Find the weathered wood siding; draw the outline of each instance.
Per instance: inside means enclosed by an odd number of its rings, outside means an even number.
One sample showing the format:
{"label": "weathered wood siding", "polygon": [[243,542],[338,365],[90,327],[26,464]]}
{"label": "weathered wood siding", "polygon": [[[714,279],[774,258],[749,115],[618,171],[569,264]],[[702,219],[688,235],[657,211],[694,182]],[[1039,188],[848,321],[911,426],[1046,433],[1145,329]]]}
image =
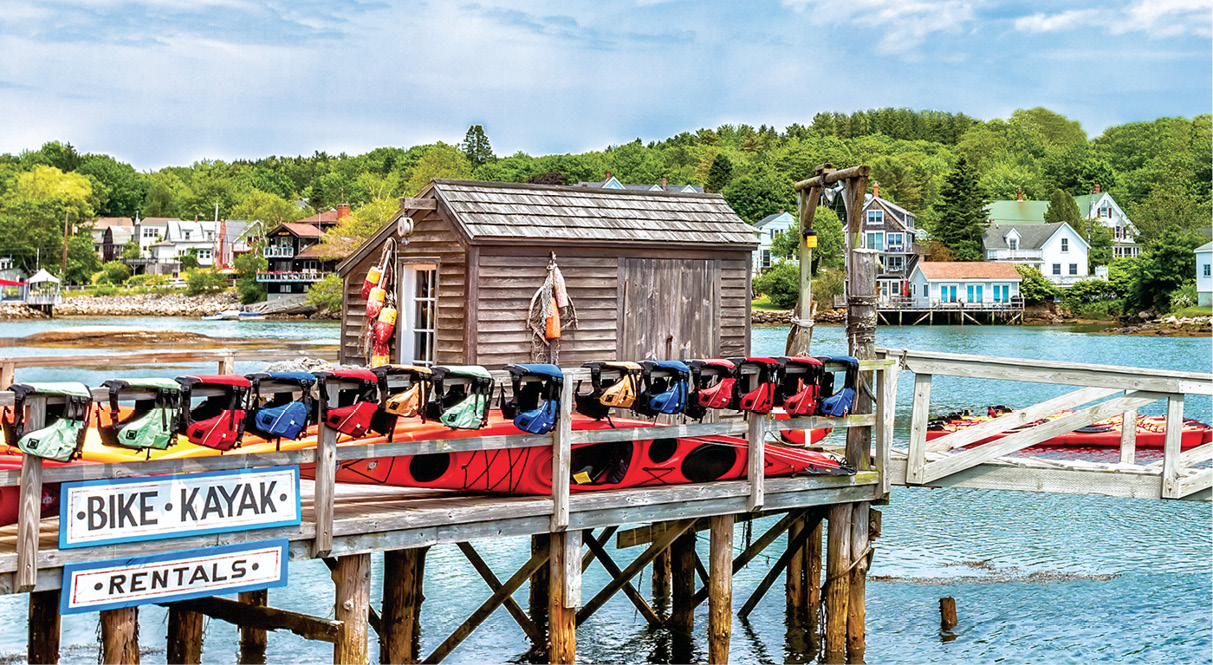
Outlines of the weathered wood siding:
{"label": "weathered wood siding", "polygon": [[[726,357],[750,355],[751,266],[748,257],[741,258],[724,258],[719,261],[720,269],[720,297],[719,332],[720,340],[719,355]],[[729,256],[738,257],[735,252]]]}
{"label": "weathered wood siding", "polygon": [[[478,299],[468,308],[475,313],[475,363],[494,369],[513,362],[531,361],[531,334],[526,323],[532,296],[545,280],[549,256],[546,252],[529,254],[516,249],[480,247],[477,264]],[[578,256],[562,252],[557,259],[578,315],[578,326],[563,331],[559,358],[562,365],[574,365],[593,360],[613,360],[617,355],[618,259],[597,252],[590,256]]]}
{"label": "weathered wood siding", "polygon": [[717,321],[720,308],[720,262],[716,260],[651,258],[625,258],[621,264],[619,279],[623,285],[624,293],[618,304],[622,330],[619,341],[619,353],[625,359],[635,360],[702,357],[714,357],[719,354],[720,342]]}
{"label": "weathered wood siding", "polygon": [[[438,265],[437,288],[437,320],[435,346],[436,362],[440,364],[459,364],[465,362],[464,346],[465,311],[467,306],[466,289],[466,253],[457,240],[454,233],[437,214],[431,212],[423,216],[414,217],[416,226],[408,244],[398,244],[397,255],[401,269],[409,264],[428,263]],[[380,260],[379,251],[368,254],[345,278],[345,301],[340,358],[343,363],[362,364],[366,362],[362,352],[361,333],[366,328],[365,301],[361,295],[361,286],[368,270]],[[410,306],[405,294],[397,293],[398,303],[401,308]],[[399,336],[394,360],[399,360]]]}

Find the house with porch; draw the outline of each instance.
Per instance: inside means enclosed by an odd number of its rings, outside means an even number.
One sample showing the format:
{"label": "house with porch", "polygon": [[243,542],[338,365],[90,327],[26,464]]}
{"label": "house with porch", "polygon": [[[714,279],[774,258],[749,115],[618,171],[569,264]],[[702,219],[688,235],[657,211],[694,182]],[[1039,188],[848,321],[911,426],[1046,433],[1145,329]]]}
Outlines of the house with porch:
{"label": "house with porch", "polygon": [[[1113,240],[1113,258],[1138,256],[1141,248],[1136,241],[1138,231],[1109,193],[1101,191],[1101,187],[1097,184],[1091,193],[1074,197],[1078,209],[1085,219],[1097,220],[1111,231]],[[1044,224],[1044,217],[1048,207],[1048,201],[1023,200],[1022,190],[1016,200],[992,201],[987,208],[990,224],[1010,225],[1033,224]]]}
{"label": "house with porch", "polygon": [[1079,281],[1089,278],[1088,263],[1089,244],[1066,222],[1047,224],[991,224],[983,235],[983,247],[988,261],[1029,265],[1039,269],[1046,278],[1064,289]]}
{"label": "house with porch", "polygon": [[860,247],[881,251],[877,279],[878,295],[884,301],[909,295],[908,280],[914,268],[925,252],[915,240],[917,231],[915,215],[899,205],[879,197],[879,184],[875,183],[872,194],[866,195],[861,215],[863,222],[863,232],[860,238]]}
{"label": "house with porch", "polygon": [[256,279],[265,285],[268,299],[274,299],[305,294],[312,284],[334,271],[340,258],[327,256],[324,247],[319,244],[323,233],[334,226],[349,213],[349,205],[342,205],[335,211],[322,212],[299,221],[282,223],[265,233],[265,245],[262,251],[269,264],[267,270],[258,273]]}
{"label": "house with porch", "polygon": [[921,261],[915,267],[909,279],[912,302],[915,308],[942,307],[956,307],[978,309],[1008,307],[1020,302],[1019,287],[1022,279],[1013,264],[1001,262],[935,262]]}
{"label": "house with porch", "polygon": [[[100,260],[104,262],[113,260],[115,253],[112,247],[106,245],[107,238],[115,235],[108,232],[112,229],[116,230],[118,236],[123,238],[121,242],[125,243],[134,234],[134,221],[128,217],[103,217],[94,221],[91,231],[94,249]],[[121,255],[121,249],[117,249],[116,254]]]}

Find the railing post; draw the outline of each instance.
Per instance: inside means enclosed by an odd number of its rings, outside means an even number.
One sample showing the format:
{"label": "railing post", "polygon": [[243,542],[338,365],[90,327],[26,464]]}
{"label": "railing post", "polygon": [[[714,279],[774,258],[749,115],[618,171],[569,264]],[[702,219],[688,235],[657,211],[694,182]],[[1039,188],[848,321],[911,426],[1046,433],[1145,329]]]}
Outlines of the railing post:
{"label": "railing post", "polygon": [[1135,458],[1136,432],[1137,410],[1133,409],[1125,412],[1123,415],[1120,445],[1120,453],[1119,462],[1122,464],[1135,464]]}
{"label": "railing post", "polygon": [[234,356],[231,354],[225,354],[218,362],[218,374],[230,374],[234,372]]}
{"label": "railing post", "polygon": [[[765,471],[765,453],[766,415],[750,412],[747,415],[747,440],[748,458],[747,475],[751,491],[747,499],[747,511],[753,512],[761,509],[765,501],[765,489],[764,485]],[[758,374],[750,377],[749,390],[755,390],[758,386]]]}
{"label": "railing post", "polygon": [[323,392],[319,397],[321,404],[318,432],[318,443],[315,454],[314,508],[315,533],[313,547],[313,556],[318,558],[329,555],[332,548],[335,490],[335,479],[337,460],[336,442],[337,432],[326,425],[325,415],[331,400],[331,386],[326,385]]}
{"label": "railing post", "polygon": [[559,407],[560,416],[553,432],[552,485],[553,512],[551,522],[551,532],[565,531],[569,524],[569,490],[571,459],[573,388],[573,382],[566,378],[563,382]]}
{"label": "railing post", "polygon": [[907,484],[920,484],[924,476],[927,428],[929,423],[929,406],[931,391],[932,375],[928,374],[916,373],[914,379],[914,393],[911,414],[911,428],[907,451],[906,478]]}
{"label": "railing post", "polygon": [[15,374],[16,364],[12,362],[5,362],[0,365],[0,390],[8,390],[15,380]]}
{"label": "railing post", "polygon": [[[38,564],[40,520],[42,508],[42,487],[43,459],[34,455],[22,455],[20,483],[20,499],[17,529],[17,568],[14,581],[15,590],[21,592],[32,591],[36,587]],[[46,396],[34,394],[27,398],[26,431],[41,429],[45,423],[47,409]]]}
{"label": "railing post", "polygon": [[1179,478],[1181,449],[1183,426],[1184,394],[1172,394],[1168,396],[1162,479],[1161,498],[1181,498],[1179,490]]}

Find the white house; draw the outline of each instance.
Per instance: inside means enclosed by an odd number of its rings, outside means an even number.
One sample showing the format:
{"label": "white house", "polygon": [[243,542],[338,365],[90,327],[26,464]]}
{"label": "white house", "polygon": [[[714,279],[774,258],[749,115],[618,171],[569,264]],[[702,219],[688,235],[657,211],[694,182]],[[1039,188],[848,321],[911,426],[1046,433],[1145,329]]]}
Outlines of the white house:
{"label": "white house", "polygon": [[1088,263],[1089,244],[1066,222],[1049,224],[991,224],[983,235],[983,245],[988,261],[1013,263],[1030,265],[1039,269],[1046,278],[1062,287],[1067,287],[1078,281],[1089,278]]}
{"label": "white house", "polygon": [[207,268],[214,264],[214,253],[217,243],[216,229],[217,225],[215,221],[186,221],[175,219],[166,220],[163,239],[149,247],[151,258],[162,263],[178,261],[180,257],[195,251],[200,267]]}
{"label": "white house", "polygon": [[771,249],[775,233],[797,228],[795,216],[781,209],[779,212],[765,217],[754,225],[759,244],[753,254],[753,274],[757,275],[773,265],[773,261]]}
{"label": "white house", "polygon": [[[1136,228],[1110,194],[1102,191],[1097,183],[1092,193],[1073,197],[1081,215],[1086,219],[1097,219],[1112,232],[1113,239],[1113,258],[1138,256],[1140,248],[1136,241],[1138,233]],[[1043,224],[1049,201],[1023,200],[1022,191],[1016,200],[992,201],[987,208],[988,218],[991,223],[1001,225]]]}
{"label": "white house", "polygon": [[1213,305],[1213,242],[1209,242],[1195,249],[1196,261],[1196,281],[1198,296],[1198,305],[1203,306]]}
{"label": "white house", "polygon": [[988,308],[1007,306],[1019,300],[1019,289],[1022,279],[1012,263],[1000,262],[935,262],[919,261],[915,266],[910,277],[910,289],[914,307],[937,307],[944,304],[973,305]]}

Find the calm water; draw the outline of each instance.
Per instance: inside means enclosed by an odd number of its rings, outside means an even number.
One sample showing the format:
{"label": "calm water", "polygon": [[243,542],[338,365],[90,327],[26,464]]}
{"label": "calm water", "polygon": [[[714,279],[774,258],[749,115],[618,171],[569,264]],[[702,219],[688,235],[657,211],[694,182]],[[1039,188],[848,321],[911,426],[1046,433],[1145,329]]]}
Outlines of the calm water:
{"label": "calm water", "polygon": [[[930,490],[895,488],[884,518],[868,589],[869,663],[1032,662],[1213,663],[1213,622],[1210,507],[1206,504],[967,490]],[[1105,336],[1077,329],[967,326],[879,328],[879,346],[1204,371],[1211,365],[1211,340]],[[704,661],[706,602],[698,613],[695,643],[678,646],[663,631],[651,632],[620,594],[577,631],[581,662]],[[430,651],[489,595],[488,588],[452,545],[430,549],[423,620],[423,651]],[[731,659],[737,663],[803,661],[802,638],[784,627],[781,585],[777,585],[745,624],[735,620]],[[122,320],[120,324],[150,328],[187,329],[220,336],[252,336],[335,345],[337,329],[333,323],[294,322],[230,323],[148,318]],[[1060,387],[936,378],[933,412],[998,404],[1025,406],[1066,390]],[[497,612],[450,656],[452,662],[516,661],[528,648],[527,640],[504,611]],[[331,584],[322,563],[291,564],[291,588],[270,592],[274,605],[331,617]],[[0,658],[22,659],[25,645],[25,596],[0,596]],[[96,614],[64,619],[64,663],[96,663]],[[329,663],[332,648],[289,635],[270,633],[270,662]],[[508,575],[527,557],[528,542],[509,539],[476,544],[501,578]],[[140,610],[144,662],[164,662],[165,610],[153,607]],[[237,653],[235,628],[217,621],[208,623],[204,655],[206,662],[233,662]],[[940,640],[937,603],[941,596],[956,597],[961,621],[953,641]],[[735,577],[735,603],[742,604],[772,563],[762,556]],[[757,354],[782,353],[787,328],[755,328],[752,350]],[[105,320],[0,323],[0,337],[17,337],[41,329]],[[823,354],[845,352],[841,327],[819,326],[813,352]],[[1209,421],[1213,416],[1209,399],[1188,399],[1186,416]],[[585,599],[609,579],[596,565],[585,576]],[[898,436],[904,442],[909,381],[900,385]],[[99,383],[106,371],[59,373]],[[52,379],[51,373],[30,370],[20,379]],[[622,567],[638,550],[621,550],[615,558]],[[0,355],[48,351],[0,348]],[[173,376],[173,368],[157,368],[160,375]],[[525,588],[515,597],[525,603]]]}

